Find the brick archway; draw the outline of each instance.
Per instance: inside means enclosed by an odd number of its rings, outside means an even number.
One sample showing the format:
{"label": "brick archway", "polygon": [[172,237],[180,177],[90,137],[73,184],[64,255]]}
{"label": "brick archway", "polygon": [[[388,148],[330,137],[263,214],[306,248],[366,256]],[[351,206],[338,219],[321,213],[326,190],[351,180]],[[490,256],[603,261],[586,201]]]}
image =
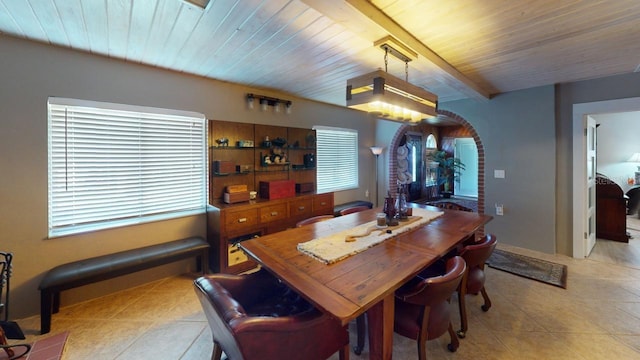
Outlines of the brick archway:
{"label": "brick archway", "polygon": [[[478,153],[478,213],[484,214],[485,202],[485,153],[483,145],[477,132],[470,123],[463,118],[456,114],[448,111],[438,110],[438,114],[449,118],[465,128],[466,132],[471,134],[476,144]],[[390,155],[388,159],[388,188],[393,195],[395,195],[397,184],[397,156]],[[398,147],[401,141],[408,131],[414,128],[412,125],[403,125],[398,130],[391,141],[389,149],[389,154],[395,154]]]}

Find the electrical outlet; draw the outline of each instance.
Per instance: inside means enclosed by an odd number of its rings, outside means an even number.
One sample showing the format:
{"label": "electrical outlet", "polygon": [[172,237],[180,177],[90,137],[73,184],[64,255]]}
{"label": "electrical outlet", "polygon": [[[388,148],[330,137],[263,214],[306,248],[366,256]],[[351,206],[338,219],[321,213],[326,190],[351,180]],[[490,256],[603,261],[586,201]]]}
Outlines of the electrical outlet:
{"label": "electrical outlet", "polygon": [[495,205],[496,211],[496,215],[501,216],[505,215],[504,214],[503,204],[497,204]]}
{"label": "electrical outlet", "polygon": [[368,188],[365,192],[365,198],[369,198],[369,191]]}

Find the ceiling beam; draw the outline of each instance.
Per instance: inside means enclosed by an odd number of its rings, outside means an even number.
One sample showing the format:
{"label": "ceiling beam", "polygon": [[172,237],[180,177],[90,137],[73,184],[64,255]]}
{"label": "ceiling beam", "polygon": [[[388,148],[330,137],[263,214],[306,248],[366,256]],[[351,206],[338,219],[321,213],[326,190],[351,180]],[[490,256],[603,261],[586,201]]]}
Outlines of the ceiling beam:
{"label": "ceiling beam", "polygon": [[489,99],[491,94],[479,85],[472,81],[433,51],[413,35],[375,6],[369,0],[301,0],[307,5],[348,29],[355,34],[372,42],[372,46],[375,41],[390,35],[400,41],[413,50],[419,55],[417,61],[425,61],[440,71],[439,77],[446,81],[452,87],[458,89],[469,97],[479,99]]}

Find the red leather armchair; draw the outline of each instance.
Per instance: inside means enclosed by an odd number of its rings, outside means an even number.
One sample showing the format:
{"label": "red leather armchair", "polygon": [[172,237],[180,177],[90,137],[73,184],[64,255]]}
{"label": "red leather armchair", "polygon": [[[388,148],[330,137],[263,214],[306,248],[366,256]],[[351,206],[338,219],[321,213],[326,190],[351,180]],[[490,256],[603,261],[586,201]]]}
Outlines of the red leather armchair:
{"label": "red leather armchair", "polygon": [[464,246],[458,253],[465,261],[467,266],[467,270],[458,290],[459,306],[461,322],[461,328],[457,333],[460,338],[464,338],[468,329],[468,325],[465,298],[467,294],[482,294],[485,303],[481,307],[484,312],[488,311],[491,306],[491,301],[484,287],[486,276],[485,278],[484,264],[491,255],[496,247],[497,239],[495,235],[491,234],[487,234],[482,239],[475,243]]}
{"label": "red leather armchair", "polygon": [[426,360],[426,341],[437,338],[448,332],[451,339],[448,349],[453,352],[457,350],[459,343],[450,320],[450,298],[459,286],[461,282],[466,269],[465,261],[459,256],[447,259],[445,273],[439,276],[424,278],[418,276],[396,291],[395,298],[395,309],[394,332],[404,336],[418,341],[419,360]]}
{"label": "red leather armchair", "polygon": [[217,274],[200,277],[194,281],[195,291],[200,301],[212,332],[214,346],[212,360],[219,360],[223,350],[229,359],[258,359],[262,360],[277,359],[293,360],[298,359],[326,359],[336,352],[340,351],[340,359],[349,360],[349,336],[346,328],[332,318],[320,312],[264,269],[252,274],[242,275]]}

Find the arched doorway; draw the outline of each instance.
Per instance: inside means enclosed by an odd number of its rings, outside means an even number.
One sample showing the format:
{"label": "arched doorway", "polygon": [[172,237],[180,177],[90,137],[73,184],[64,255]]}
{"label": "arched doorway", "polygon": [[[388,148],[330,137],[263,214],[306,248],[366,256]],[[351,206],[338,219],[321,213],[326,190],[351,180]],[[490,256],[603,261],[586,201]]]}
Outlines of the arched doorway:
{"label": "arched doorway", "polygon": [[[467,137],[472,137],[476,145],[478,154],[477,161],[477,174],[478,192],[477,205],[478,213],[484,214],[485,204],[484,173],[484,148],[478,133],[468,121],[454,113],[448,111],[438,110],[438,117],[446,117],[448,122],[453,122],[459,125],[460,133]],[[435,129],[437,131],[437,126],[426,124],[421,124],[416,126],[408,125],[401,126],[393,137],[389,146],[389,154],[394,154],[389,156],[388,163],[388,188],[393,195],[397,189],[398,170],[398,158],[395,156],[397,148],[406,141],[406,135],[409,133],[421,132],[425,134],[425,140],[428,134],[424,131]],[[455,136],[455,132],[448,135]],[[421,157],[424,159],[424,152]]]}

